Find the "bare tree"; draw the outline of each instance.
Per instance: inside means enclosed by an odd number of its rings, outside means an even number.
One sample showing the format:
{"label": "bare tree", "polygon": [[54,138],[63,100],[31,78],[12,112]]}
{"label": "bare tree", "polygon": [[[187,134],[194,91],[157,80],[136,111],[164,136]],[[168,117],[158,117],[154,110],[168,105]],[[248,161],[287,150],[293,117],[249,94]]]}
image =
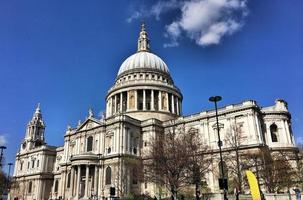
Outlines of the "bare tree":
{"label": "bare tree", "polygon": [[7,189],[9,185],[8,180],[6,174],[2,171],[0,171],[0,196],[6,193],[7,191]]}
{"label": "bare tree", "polygon": [[188,154],[188,159],[187,172],[186,174],[188,179],[188,183],[190,184],[194,184],[195,186],[195,190],[196,200],[200,200],[200,190],[202,181],[204,178],[206,173],[209,172],[211,163],[211,158],[207,153],[208,149],[209,149],[207,145],[203,143],[203,141],[199,134],[198,129],[191,128],[188,132],[186,138],[185,136],[186,142],[185,140]]}
{"label": "bare tree", "polygon": [[301,184],[301,188],[303,188],[303,144],[299,143],[301,144],[298,144],[298,152],[297,156],[296,160],[297,158],[298,173],[297,172],[298,178],[297,177],[299,184]]}
{"label": "bare tree", "polygon": [[226,146],[230,147],[232,152],[233,151],[235,152],[235,156],[232,155],[234,154],[230,154],[227,158],[230,162],[229,163],[229,167],[230,171],[234,174],[236,174],[237,179],[237,183],[236,184],[239,190],[242,191],[242,182],[241,167],[241,163],[240,156],[241,146],[243,145],[244,139],[243,132],[239,126],[237,125],[233,125],[227,133],[225,138]]}
{"label": "bare tree", "polygon": [[173,200],[177,198],[178,192],[180,188],[186,186],[186,177],[185,172],[188,165],[188,154],[186,144],[184,141],[186,141],[186,135],[183,131],[176,133],[175,127],[171,127],[166,133],[158,135],[150,141],[150,149],[144,163],[144,172],[145,180],[158,184],[163,185],[171,192],[171,196]]}
{"label": "bare tree", "polygon": [[293,168],[289,159],[286,153],[282,151],[271,152],[267,149],[263,149],[258,152],[246,155],[246,163],[247,163],[246,167],[252,169],[256,173],[259,184],[262,182],[266,188],[268,192],[272,193],[279,192],[283,190],[288,189],[294,184],[293,179],[295,178],[296,172]]}

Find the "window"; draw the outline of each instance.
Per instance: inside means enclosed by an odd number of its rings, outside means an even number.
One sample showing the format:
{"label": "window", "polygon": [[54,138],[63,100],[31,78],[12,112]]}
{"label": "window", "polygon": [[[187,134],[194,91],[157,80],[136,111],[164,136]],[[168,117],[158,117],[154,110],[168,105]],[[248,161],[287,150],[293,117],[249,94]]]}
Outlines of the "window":
{"label": "window", "polygon": [[58,192],[58,180],[55,181],[54,191],[55,193]]}
{"label": "window", "polygon": [[112,168],[108,167],[107,166],[106,171],[105,184],[108,185],[112,184],[111,183],[111,169]]}
{"label": "window", "polygon": [[39,160],[37,160],[37,167],[39,167]]}
{"label": "window", "polygon": [[28,193],[31,193],[32,191],[32,181],[30,181],[28,187]]}
{"label": "window", "polygon": [[34,168],[35,162],[35,160],[32,160],[32,168]]}
{"label": "window", "polygon": [[20,165],[20,170],[24,169],[23,168],[23,162],[21,162]]}
{"label": "window", "polygon": [[71,173],[69,171],[67,178],[67,188],[70,188],[71,178]]}
{"label": "window", "polygon": [[278,142],[277,133],[277,131],[278,129],[276,124],[272,124],[270,127],[270,131],[272,140],[272,142]]}
{"label": "window", "polygon": [[93,145],[93,137],[91,136],[90,135],[87,139],[87,152],[88,152],[92,151]]}

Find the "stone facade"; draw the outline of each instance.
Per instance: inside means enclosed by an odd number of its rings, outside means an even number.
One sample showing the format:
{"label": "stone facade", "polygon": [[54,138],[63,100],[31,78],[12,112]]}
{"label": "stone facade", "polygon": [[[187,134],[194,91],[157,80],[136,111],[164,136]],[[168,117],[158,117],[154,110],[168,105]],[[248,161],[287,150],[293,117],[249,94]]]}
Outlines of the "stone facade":
{"label": "stone facade", "polygon": [[[216,130],[213,128],[215,124],[215,110],[210,110],[187,116],[182,116],[182,95],[180,91],[175,85],[167,67],[163,60],[150,52],[149,38],[143,25],[138,40],[138,51],[123,62],[121,66],[113,87],[110,88],[106,97],[106,114],[100,118],[94,117],[93,112],[90,110],[85,121],[79,123],[77,127],[68,127],[64,136],[64,147],[54,147],[46,145],[44,138],[44,131],[45,127],[39,106],[27,128],[26,136],[16,157],[14,177],[17,186],[10,191],[10,199],[56,199],[61,198],[69,200],[74,199],[105,199],[110,197],[110,188],[115,188],[115,196],[120,197],[130,193],[146,193],[152,196],[158,196],[157,188],[154,184],[137,181],[133,164],[142,158],[142,155],[149,145],[150,138],[154,136],[165,132],[173,127],[184,127],[186,131],[193,129],[198,131],[204,143],[217,155],[218,151]],[[223,142],[223,151],[228,152],[232,148],[224,143],[226,134],[235,126],[240,127],[243,137],[242,150],[258,149],[265,147],[271,150],[284,149],[291,151],[296,151],[293,134],[291,128],[291,116],[288,110],[286,101],[277,100],[273,106],[262,108],[252,99],[241,103],[223,107],[218,110],[219,122],[222,127],[220,131]],[[219,192],[217,160],[212,164],[212,169],[206,176],[206,181],[211,192]]]}

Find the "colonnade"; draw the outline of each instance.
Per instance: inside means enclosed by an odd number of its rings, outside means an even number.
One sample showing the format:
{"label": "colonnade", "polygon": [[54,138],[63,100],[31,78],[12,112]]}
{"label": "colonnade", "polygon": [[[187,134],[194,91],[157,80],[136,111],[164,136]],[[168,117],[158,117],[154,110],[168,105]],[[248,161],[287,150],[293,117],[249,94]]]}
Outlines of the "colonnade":
{"label": "colonnade", "polygon": [[[92,196],[92,192],[94,192],[94,195],[99,195],[97,194],[98,188],[98,177],[99,173],[98,172],[99,167],[96,165],[79,165],[75,166],[72,166],[71,171],[70,190],[71,196],[76,197],[76,199],[78,199],[82,197],[86,199]],[[80,173],[84,171],[85,171],[85,173]],[[91,174],[90,171],[94,171]],[[86,175],[82,177],[82,174]],[[93,170],[89,170],[92,169],[93,167]]]}
{"label": "colonnade", "polygon": [[181,115],[181,101],[180,97],[172,93],[164,91],[149,89],[140,89],[138,90],[131,90],[118,93],[111,96],[107,99],[107,116],[110,116],[116,113],[126,112],[131,111],[158,111],[169,112],[177,115]]}

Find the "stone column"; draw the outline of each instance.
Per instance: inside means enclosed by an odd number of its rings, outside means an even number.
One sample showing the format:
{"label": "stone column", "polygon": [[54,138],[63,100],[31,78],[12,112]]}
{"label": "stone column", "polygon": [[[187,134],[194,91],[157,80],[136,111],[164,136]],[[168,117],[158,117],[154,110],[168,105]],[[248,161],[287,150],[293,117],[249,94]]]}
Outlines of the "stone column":
{"label": "stone column", "polygon": [[135,110],[138,110],[138,93],[136,89],[135,92]]}
{"label": "stone column", "polygon": [[151,90],[151,110],[155,110],[154,105],[154,90]]}
{"label": "stone column", "polygon": [[70,193],[72,197],[74,195],[73,191],[74,193],[74,168],[72,165],[71,169],[71,173],[70,184],[70,189],[69,187],[70,191]]}
{"label": "stone column", "polygon": [[113,97],[111,97],[110,100],[111,104],[110,102],[110,115],[113,115],[114,111],[113,101]]}
{"label": "stone column", "polygon": [[176,110],[177,108],[176,114],[179,115],[180,115],[179,106],[179,100],[177,96],[176,101]]}
{"label": "stone column", "polygon": [[172,109],[172,113],[175,113],[175,107],[174,100],[174,96],[172,93],[171,98],[171,103]]}
{"label": "stone column", "polygon": [[127,91],[127,96],[126,107],[126,111],[128,111],[130,107],[130,91]]}
{"label": "stone column", "polygon": [[85,193],[84,197],[86,197],[87,199],[88,195],[88,191],[89,177],[89,165],[86,165],[86,171],[85,186]]}
{"label": "stone column", "polygon": [[98,196],[100,199],[101,195],[104,195],[103,186],[103,182],[104,184],[103,179],[104,181],[103,170],[103,166],[102,164],[99,168],[98,172],[99,171],[98,175],[99,173],[98,186]]}
{"label": "stone column", "polygon": [[288,122],[285,120],[283,120],[285,129],[285,134],[286,140],[289,146],[290,143],[291,144],[290,132]]}
{"label": "stone column", "polygon": [[159,91],[158,96],[159,103],[158,107],[160,111],[163,109],[162,106],[162,95],[161,97],[162,93],[163,92]]}
{"label": "stone column", "polygon": [[98,167],[99,166],[95,165],[94,178],[94,191],[95,195],[98,195],[97,190],[98,186],[97,188],[98,182]]}
{"label": "stone column", "polygon": [[166,103],[165,101],[167,109],[165,110],[169,112],[169,96],[167,91],[166,94]]}
{"label": "stone column", "polygon": [[114,113],[117,113],[117,95],[115,95],[114,98],[115,98],[114,103]]}
{"label": "stone column", "polygon": [[80,186],[81,172],[81,165],[78,165],[77,176],[77,182],[76,195],[76,199],[79,199],[79,194]]}
{"label": "stone column", "polygon": [[123,104],[123,98],[122,100],[123,96],[123,93],[121,91],[120,96],[120,112],[122,112],[122,106],[123,108],[122,102]]}
{"label": "stone column", "polygon": [[146,91],[144,88],[143,93],[143,110],[146,110]]}

